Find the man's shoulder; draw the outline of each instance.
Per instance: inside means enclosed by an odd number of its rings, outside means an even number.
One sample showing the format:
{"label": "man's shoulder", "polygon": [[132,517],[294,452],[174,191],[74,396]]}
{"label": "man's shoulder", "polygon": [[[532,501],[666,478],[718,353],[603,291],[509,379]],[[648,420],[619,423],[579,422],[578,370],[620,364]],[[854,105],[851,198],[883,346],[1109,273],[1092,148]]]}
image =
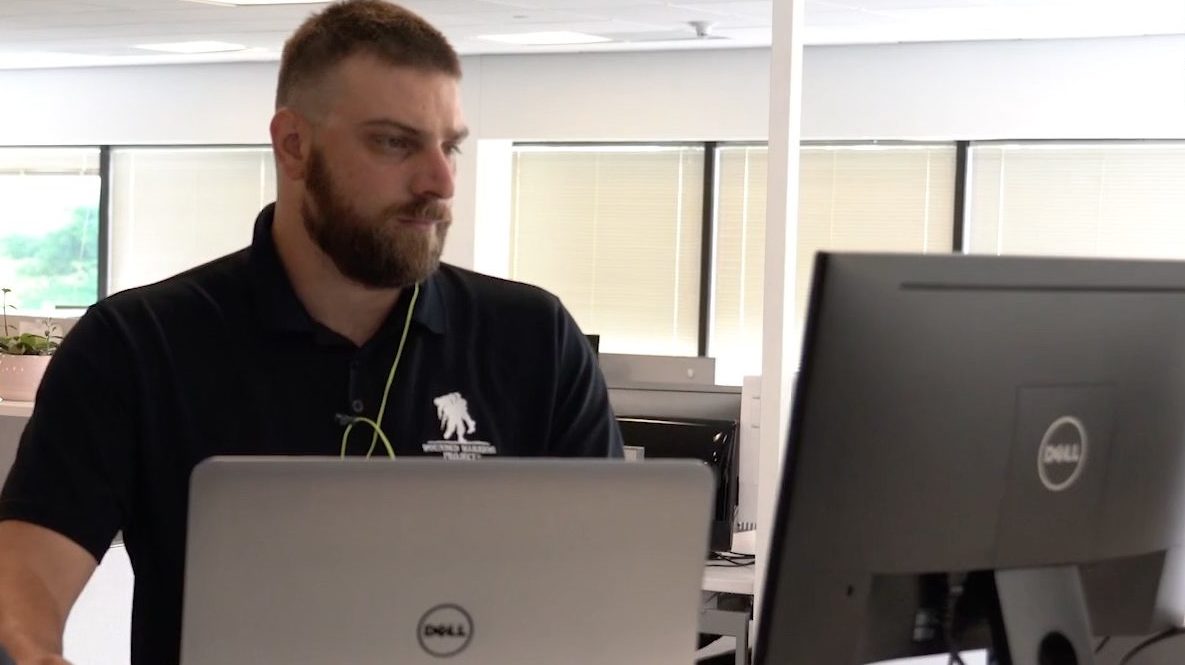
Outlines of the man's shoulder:
{"label": "man's shoulder", "polygon": [[436,279],[452,305],[491,308],[503,313],[519,311],[532,311],[553,314],[563,309],[560,300],[555,295],[538,286],[483,274],[449,264],[441,264]]}
{"label": "man's shoulder", "polygon": [[146,315],[155,318],[163,314],[190,313],[200,316],[234,307],[245,300],[250,288],[250,278],[248,266],[249,248],[245,248],[152,284],[132,288],[113,294],[96,304],[94,309],[106,316],[118,319],[138,319]]}

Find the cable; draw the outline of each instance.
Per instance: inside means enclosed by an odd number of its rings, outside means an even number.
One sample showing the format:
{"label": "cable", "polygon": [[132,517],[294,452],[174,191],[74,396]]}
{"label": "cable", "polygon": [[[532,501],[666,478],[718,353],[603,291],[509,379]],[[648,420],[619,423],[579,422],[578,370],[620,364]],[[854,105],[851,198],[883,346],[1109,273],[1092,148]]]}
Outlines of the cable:
{"label": "cable", "polygon": [[[368,425],[374,430],[376,438],[381,438],[390,459],[395,459],[395,453],[392,445],[388,438],[375,421],[364,417],[347,417],[347,425],[342,437],[340,457],[345,458],[346,450],[349,436],[354,426],[360,423]],[[367,458],[371,457],[368,453]]]}
{"label": "cable", "polygon": [[414,287],[411,300],[407,312],[397,351],[389,372],[378,415],[376,420],[358,416],[337,415],[338,423],[346,426],[341,442],[340,457],[345,458],[350,434],[354,426],[360,423],[368,425],[373,431],[371,444],[366,455],[368,459],[372,456],[378,441],[382,441],[390,459],[395,459],[394,447],[388,438],[382,430],[382,423],[389,394],[406,342],[414,310],[420,291],[418,282]]}
{"label": "cable", "polygon": [[1096,655],[1100,654],[1105,647],[1112,638],[1109,636],[1103,636],[1094,649],[1094,654]]}
{"label": "cable", "polygon": [[729,560],[752,560],[756,557],[752,555],[741,554],[723,551],[715,551],[711,553],[710,558]]}
{"label": "cable", "polygon": [[1158,643],[1180,635],[1185,634],[1185,628],[1172,628],[1164,631],[1141,642],[1134,647],[1119,661],[1119,665],[1126,665],[1139,653]]}
{"label": "cable", "polygon": [[[412,317],[420,291],[418,282],[414,288],[397,351],[389,372],[375,426],[375,430],[370,447],[365,457],[370,458],[375,449],[377,440],[382,433],[381,427],[384,416],[390,389],[398,367],[404,348],[410,327]],[[389,457],[394,460],[395,454],[390,444],[384,436],[384,442],[387,446]]]}
{"label": "cable", "polygon": [[948,665],[965,665],[960,652],[954,633],[955,615],[958,608],[958,602],[962,597],[969,575],[965,573],[951,574],[948,580],[948,589],[943,619],[943,628],[949,651]]}
{"label": "cable", "polygon": [[[755,557],[752,555],[747,555],[728,552],[710,552],[708,567],[745,567],[755,565]],[[719,563],[710,563],[714,561]]]}

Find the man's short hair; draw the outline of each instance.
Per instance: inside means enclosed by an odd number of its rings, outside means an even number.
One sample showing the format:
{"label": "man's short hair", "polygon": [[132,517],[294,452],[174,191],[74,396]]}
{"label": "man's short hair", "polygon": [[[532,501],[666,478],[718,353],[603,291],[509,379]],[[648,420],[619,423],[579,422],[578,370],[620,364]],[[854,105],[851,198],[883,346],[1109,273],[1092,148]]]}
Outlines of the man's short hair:
{"label": "man's short hair", "polygon": [[418,15],[400,6],[381,0],[345,0],[333,4],[306,20],[286,42],[282,53],[276,97],[276,107],[298,104],[298,98],[318,85],[322,77],[348,57],[360,53],[368,54],[394,66],[404,66],[461,77],[460,59],[442,33]]}

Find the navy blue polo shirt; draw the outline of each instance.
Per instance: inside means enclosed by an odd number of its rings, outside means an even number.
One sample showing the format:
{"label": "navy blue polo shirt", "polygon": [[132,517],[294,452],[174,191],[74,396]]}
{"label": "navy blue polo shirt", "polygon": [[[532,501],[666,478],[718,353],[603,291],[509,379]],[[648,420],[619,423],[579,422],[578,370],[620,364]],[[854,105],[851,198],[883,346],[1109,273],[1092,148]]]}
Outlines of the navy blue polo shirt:
{"label": "navy blue polo shirt", "polygon": [[[310,318],[291,287],[272,240],[272,206],[258,215],[252,246],[162,282],[114,295],[89,308],[50,362],[0,501],[0,519],[18,519],[42,525],[69,537],[100,559],[120,529],[136,576],[132,625],[132,662],[136,665],[165,665],[178,660],[189,473],[199,461],[217,454],[339,455],[345,414],[376,418],[414,292],[406,288],[379,332],[361,348]],[[572,318],[555,297],[537,288],[442,265],[420,288],[382,424],[398,455],[470,459],[494,456],[622,456],[622,443],[595,356]],[[372,429],[357,425],[348,442],[347,454],[365,454],[372,444]],[[386,455],[381,442],[374,454]]]}

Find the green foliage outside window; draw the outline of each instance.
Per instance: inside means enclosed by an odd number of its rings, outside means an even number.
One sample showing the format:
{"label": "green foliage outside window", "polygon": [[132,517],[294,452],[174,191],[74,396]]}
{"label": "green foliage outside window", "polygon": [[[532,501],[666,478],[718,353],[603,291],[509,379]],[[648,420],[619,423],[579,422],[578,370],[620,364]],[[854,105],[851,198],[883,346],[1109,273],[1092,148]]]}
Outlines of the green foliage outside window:
{"label": "green foliage outside window", "polygon": [[40,234],[23,232],[11,233],[0,238],[0,262],[12,262],[7,272],[13,275],[18,285],[14,289],[19,296],[23,307],[27,309],[41,307],[48,303],[58,307],[69,306],[88,306],[96,300],[98,292],[98,206],[78,206],[73,210],[71,220],[66,225]]}

